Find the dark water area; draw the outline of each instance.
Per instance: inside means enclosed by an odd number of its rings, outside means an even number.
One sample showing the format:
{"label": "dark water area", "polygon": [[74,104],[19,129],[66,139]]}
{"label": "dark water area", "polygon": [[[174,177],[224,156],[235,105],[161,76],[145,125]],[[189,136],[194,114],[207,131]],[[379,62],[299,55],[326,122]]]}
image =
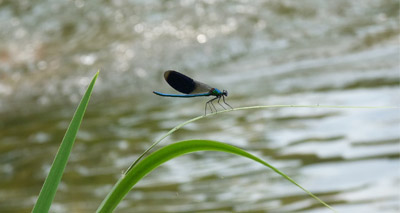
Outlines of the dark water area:
{"label": "dark water area", "polygon": [[[50,212],[94,212],[120,175],[139,155],[161,136],[180,123],[203,114],[206,98],[186,99],[163,98],[152,94],[152,90],[175,93],[162,78],[164,70],[174,69],[218,88],[229,90],[227,102],[234,107],[283,104],[301,105],[374,106],[400,106],[400,81],[399,2],[390,0],[338,1],[309,0],[299,1],[219,1],[215,0],[149,1],[4,1],[0,2],[0,212],[26,212],[31,211],[76,106],[94,74],[100,69],[100,75],[52,207]],[[230,112],[209,117],[187,125],[164,140],[162,145],[189,139],[205,139],[221,141],[243,148],[273,165],[341,212],[400,212],[400,109],[271,108]],[[247,159],[220,152],[197,152],[171,160],[140,181],[119,206],[117,212],[330,212],[299,189],[270,170]]]}

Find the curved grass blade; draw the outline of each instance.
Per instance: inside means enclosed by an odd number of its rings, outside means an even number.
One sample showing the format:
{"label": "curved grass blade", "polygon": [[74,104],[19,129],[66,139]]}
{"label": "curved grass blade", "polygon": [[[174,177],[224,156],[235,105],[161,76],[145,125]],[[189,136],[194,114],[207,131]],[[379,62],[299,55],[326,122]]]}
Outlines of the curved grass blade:
{"label": "curved grass blade", "polygon": [[179,156],[185,154],[198,151],[218,151],[231,153],[251,159],[268,167],[292,183],[300,188],[319,202],[333,211],[336,211],[334,209],[307,190],[298,184],[292,179],[271,165],[257,157],[245,151],[234,146],[219,142],[206,140],[190,140],[179,142],[169,145],[158,150],[148,156],[139,162],[120,178],[111,191],[106,197],[98,208],[97,212],[112,212],[120,202],[127,194],[137,182],[163,163],[171,159]]}
{"label": "curved grass blade", "polygon": [[59,182],[60,182],[65,168],[72,148],[78,131],[81,123],[89,101],[95,83],[99,73],[98,71],[93,78],[85,93],[80,102],[71,121],[62,141],[49,172],[40,192],[38,199],[32,211],[32,212],[37,213],[48,212],[50,208],[51,204],[54,199],[57,189]]}
{"label": "curved grass blade", "polygon": [[265,105],[263,106],[256,106],[242,107],[224,110],[209,114],[199,116],[184,122],[176,126],[160,138],[155,142],[136,159],[129,167],[126,171],[125,173],[129,172],[144,156],[163,140],[174,132],[176,131],[187,124],[188,124],[201,119],[218,114],[224,113],[232,111],[245,110],[259,109],[270,108],[320,108],[343,109],[399,109],[400,107],[392,106],[345,106],[323,105]]}

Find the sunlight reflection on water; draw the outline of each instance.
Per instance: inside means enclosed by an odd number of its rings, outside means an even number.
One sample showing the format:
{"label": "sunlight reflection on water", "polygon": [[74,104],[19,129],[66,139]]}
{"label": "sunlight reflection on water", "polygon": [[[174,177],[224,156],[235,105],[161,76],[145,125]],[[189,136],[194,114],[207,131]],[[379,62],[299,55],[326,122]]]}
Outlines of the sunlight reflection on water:
{"label": "sunlight reflection on water", "polygon": [[[204,113],[205,99],[175,99],[155,97],[152,90],[175,92],[164,82],[162,71],[175,69],[206,83],[229,91],[228,103],[235,107],[256,105],[293,104],[357,106],[400,106],[398,29],[398,1],[370,0],[361,2],[321,1],[260,1],[242,2],[202,1],[158,2],[154,1],[72,2],[16,2],[0,3],[0,103],[0,178],[0,208],[1,212],[29,212],[75,108],[93,74],[100,68],[100,74],[59,191],[52,207],[52,212],[93,212],[120,175],[148,146],[176,125]],[[400,114],[398,109],[354,109],[279,108],[258,110],[236,111],[207,118],[185,126],[166,139],[162,145],[193,138],[223,141],[240,147],[264,159],[284,172],[342,212],[396,212],[400,210],[399,178]],[[176,212],[199,211],[229,212],[252,211],[289,211],[326,212],[323,208],[297,188],[269,170],[251,161],[224,153],[200,152],[180,157],[165,164],[138,183],[119,208],[119,212]]]}

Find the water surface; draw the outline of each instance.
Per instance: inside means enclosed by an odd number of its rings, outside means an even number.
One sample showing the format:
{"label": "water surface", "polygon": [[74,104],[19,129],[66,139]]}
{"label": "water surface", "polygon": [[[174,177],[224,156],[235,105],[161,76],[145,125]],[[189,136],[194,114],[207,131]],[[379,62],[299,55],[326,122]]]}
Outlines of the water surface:
{"label": "water surface", "polygon": [[[221,89],[229,90],[228,103],[234,107],[283,104],[302,105],[379,106],[400,106],[399,26],[398,1],[382,0],[348,1],[162,1],[124,1],[90,2],[77,1],[6,1],[0,2],[0,203],[0,212],[26,212],[31,210],[68,124],[79,100],[94,73],[101,68],[100,76],[52,208],[51,212],[91,212],[95,210],[125,169],[152,143],[176,125],[202,114],[207,98],[189,99],[171,99],[153,95],[151,91],[175,92],[164,81],[162,75],[165,70],[174,69]],[[216,115],[187,125],[166,139],[162,145],[188,139],[205,139],[221,141],[241,147],[272,164],[341,212],[400,212],[400,110],[395,109],[272,108],[259,110],[238,111]],[[138,183],[119,206],[118,212],[330,212],[302,191],[270,170],[250,160],[224,153],[212,152],[198,152],[169,161]]]}

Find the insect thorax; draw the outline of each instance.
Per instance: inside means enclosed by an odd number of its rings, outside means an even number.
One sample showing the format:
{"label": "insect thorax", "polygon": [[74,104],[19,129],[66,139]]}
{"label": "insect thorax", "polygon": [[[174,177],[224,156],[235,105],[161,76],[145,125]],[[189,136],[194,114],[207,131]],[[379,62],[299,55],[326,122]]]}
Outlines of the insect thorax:
{"label": "insect thorax", "polygon": [[210,94],[216,96],[221,96],[222,94],[222,92],[216,88],[213,88],[210,90]]}

